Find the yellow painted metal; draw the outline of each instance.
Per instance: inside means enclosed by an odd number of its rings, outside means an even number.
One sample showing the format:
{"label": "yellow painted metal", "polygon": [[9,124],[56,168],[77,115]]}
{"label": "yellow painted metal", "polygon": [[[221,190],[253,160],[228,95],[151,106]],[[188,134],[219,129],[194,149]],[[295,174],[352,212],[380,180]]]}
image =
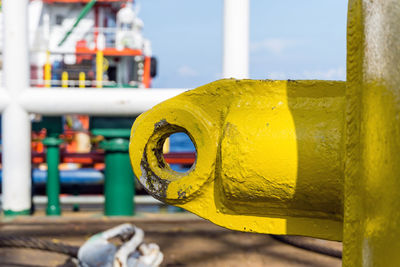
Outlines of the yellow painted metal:
{"label": "yellow painted metal", "polygon": [[[343,235],[343,266],[399,266],[400,262],[400,40],[400,0],[349,0],[347,48],[347,82],[221,80],[187,92],[160,104],[138,118],[132,128],[130,151],[132,165],[138,179],[152,195],[163,201],[186,209],[221,226],[236,230],[264,233],[304,235],[328,239],[341,240]],[[175,173],[165,162],[162,155],[163,143],[169,135],[176,132],[184,132],[189,135],[196,147],[197,157],[194,167],[186,173]]]}
{"label": "yellow painted metal", "polygon": [[[133,168],[140,181],[152,195],[163,201],[186,209],[219,225],[235,230],[264,233],[306,235],[341,241],[342,235],[344,151],[344,131],[345,83],[322,81],[284,81],[220,80],[185,93],[164,102],[139,117],[133,126],[130,153]],[[186,173],[173,172],[163,158],[162,150],[165,139],[174,132],[185,132],[192,139],[197,151],[197,160],[192,170]]]}
{"label": "yellow painted metal", "polygon": [[80,72],[79,75],[79,88],[85,88],[86,86],[86,77],[85,72]]}
{"label": "yellow painted metal", "polygon": [[166,139],[163,146],[163,153],[169,153],[170,151],[170,138],[166,138]]}
{"label": "yellow painted metal", "polygon": [[98,50],[96,54],[96,87],[98,88],[102,88],[103,78],[103,71],[104,57],[103,52],[102,50]]}
{"label": "yellow painted metal", "polygon": [[343,262],[345,266],[400,266],[400,123],[400,1],[394,0],[350,0],[349,5],[348,22],[347,71],[348,77],[346,139],[345,201],[344,232],[344,247]]}
{"label": "yellow painted metal", "polygon": [[62,88],[68,88],[68,72],[64,71],[63,70],[61,77],[61,84]]}
{"label": "yellow painted metal", "polygon": [[48,51],[46,51],[46,61],[44,67],[44,86],[49,88],[50,86],[51,88],[51,67],[50,56],[50,52]]}

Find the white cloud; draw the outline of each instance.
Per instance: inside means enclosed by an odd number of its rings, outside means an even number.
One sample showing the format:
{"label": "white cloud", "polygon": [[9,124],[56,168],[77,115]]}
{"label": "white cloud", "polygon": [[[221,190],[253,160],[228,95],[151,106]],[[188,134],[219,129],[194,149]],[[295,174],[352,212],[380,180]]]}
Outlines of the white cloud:
{"label": "white cloud", "polygon": [[194,77],[199,75],[198,71],[197,71],[191,67],[187,65],[182,65],[184,66],[179,67],[177,71],[177,72],[179,76],[188,77]]}
{"label": "white cloud", "polygon": [[271,72],[269,73],[268,73],[266,77],[267,79],[276,80],[283,80],[287,79],[287,74],[283,72]]}
{"label": "white cloud", "polygon": [[345,80],[346,78],[346,72],[344,68],[343,67],[339,67],[337,68],[333,68],[326,70],[309,71],[305,71],[302,76],[306,79],[313,79],[332,80]]}
{"label": "white cloud", "polygon": [[266,74],[265,78],[268,79],[278,80],[295,79],[307,79],[330,80],[346,80],[346,73],[345,68],[341,67],[336,67],[338,68],[332,68],[325,70],[311,70],[313,71],[308,70],[301,72],[294,73],[292,72],[288,72],[288,73],[280,71],[270,72]]}
{"label": "white cloud", "polygon": [[288,48],[298,45],[300,42],[297,40],[286,39],[276,38],[268,38],[263,40],[251,42],[250,47],[250,48],[252,52],[256,52],[265,50],[271,53],[276,54],[280,54],[285,50]]}
{"label": "white cloud", "polygon": [[223,75],[222,72],[217,72],[219,73],[215,73],[214,76],[215,79],[223,79]]}

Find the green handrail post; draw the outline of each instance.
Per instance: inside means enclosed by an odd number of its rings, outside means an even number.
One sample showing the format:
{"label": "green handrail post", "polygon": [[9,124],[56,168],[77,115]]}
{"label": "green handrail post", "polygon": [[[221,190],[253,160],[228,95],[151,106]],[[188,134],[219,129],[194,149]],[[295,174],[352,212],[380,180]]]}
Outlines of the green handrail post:
{"label": "green handrail post", "polygon": [[134,177],[130,162],[128,150],[129,150],[129,139],[125,138],[111,138],[113,139],[106,140],[101,143],[101,147],[105,150],[105,187],[104,191],[105,197],[105,203],[104,210],[106,216],[129,216],[134,215],[134,205],[133,201],[135,190]]}
{"label": "green handrail post", "polygon": [[91,119],[91,131],[93,135],[101,135],[105,139],[100,143],[100,147],[105,150],[105,171],[104,194],[105,198],[104,213],[107,216],[131,216],[135,214],[134,196],[135,194],[135,177],[130,163],[129,154],[129,148],[130,128],[134,120],[130,117],[95,117]]}
{"label": "green handrail post", "polygon": [[51,117],[44,116],[39,122],[34,122],[32,125],[32,131],[39,131],[42,129],[46,129],[46,138],[42,142],[44,146],[46,146],[47,177],[46,186],[46,192],[48,200],[46,211],[46,215],[55,216],[61,215],[60,201],[59,200],[60,188],[59,169],[58,169],[60,158],[60,151],[59,146],[64,141],[58,137],[62,133],[63,129],[62,117],[59,116]]}
{"label": "green handrail post", "polygon": [[60,201],[59,198],[60,191],[60,187],[59,168],[58,170],[60,154],[59,146],[63,141],[56,137],[48,137],[43,140],[43,143],[46,147],[47,171],[46,191],[48,199],[46,211],[46,215],[57,216],[61,215]]}

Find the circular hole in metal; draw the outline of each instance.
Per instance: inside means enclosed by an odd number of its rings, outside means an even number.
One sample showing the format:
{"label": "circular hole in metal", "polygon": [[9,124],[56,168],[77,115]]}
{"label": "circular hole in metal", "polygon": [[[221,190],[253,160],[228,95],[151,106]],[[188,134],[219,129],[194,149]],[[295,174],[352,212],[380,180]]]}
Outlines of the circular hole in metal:
{"label": "circular hole in metal", "polygon": [[163,146],[163,157],[165,161],[169,166],[172,170],[180,173],[184,173],[189,171],[194,168],[197,158],[197,153],[196,148],[192,140],[187,133],[183,132],[177,132],[170,135],[165,140]]}

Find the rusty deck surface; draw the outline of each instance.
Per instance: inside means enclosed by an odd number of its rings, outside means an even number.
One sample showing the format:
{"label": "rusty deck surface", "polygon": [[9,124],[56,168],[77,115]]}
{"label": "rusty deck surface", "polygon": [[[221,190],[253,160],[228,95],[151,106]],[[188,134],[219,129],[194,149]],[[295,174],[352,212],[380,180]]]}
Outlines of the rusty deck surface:
{"label": "rusty deck surface", "polygon": [[[278,266],[341,266],[341,260],[293,247],[279,242],[266,235],[236,232],[221,228],[195,216],[183,213],[184,214],[148,214],[137,217],[107,218],[97,215],[78,215],[48,218],[43,216],[23,217],[12,219],[2,218],[0,224],[0,235],[27,236],[60,241],[74,245],[80,245],[91,235],[119,224],[129,222],[145,230],[145,241],[158,243],[165,256],[163,266]],[[74,266],[69,258],[59,254],[27,249],[20,249],[0,248],[0,266],[22,267],[35,266]],[[341,247],[341,243],[316,240],[315,242],[335,247]]]}

